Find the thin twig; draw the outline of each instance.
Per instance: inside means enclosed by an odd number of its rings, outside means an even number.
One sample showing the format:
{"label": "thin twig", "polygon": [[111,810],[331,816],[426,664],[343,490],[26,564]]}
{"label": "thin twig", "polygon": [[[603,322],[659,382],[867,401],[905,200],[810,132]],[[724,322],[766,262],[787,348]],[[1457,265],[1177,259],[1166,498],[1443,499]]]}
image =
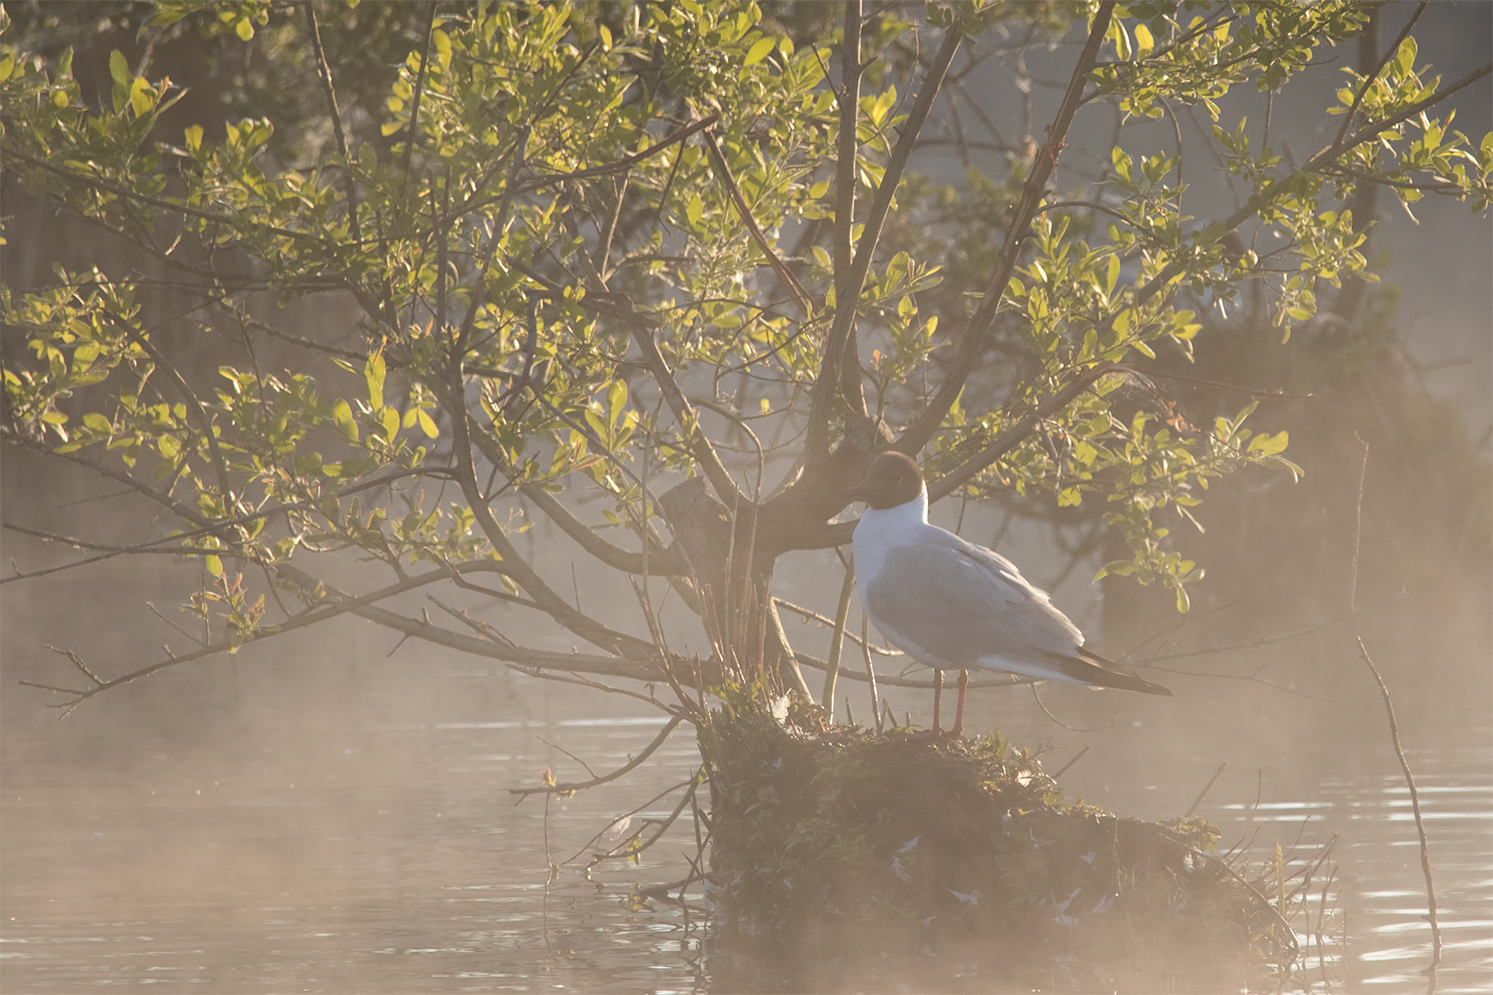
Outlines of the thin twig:
{"label": "thin twig", "polygon": [[[428,5],[424,47],[421,54],[420,66],[413,89],[410,118],[407,127],[406,142],[402,164],[404,178],[401,190],[401,197],[407,190],[413,151],[417,135],[418,120],[432,42],[437,3],[432,1]],[[341,142],[340,126],[337,134]]]}
{"label": "thin twig", "polygon": [[595,776],[589,781],[549,785],[537,788],[507,788],[509,794],[523,796],[534,794],[554,794],[571,793],[600,785],[617,779],[640,765],[659,748],[672,732],[685,720],[680,716],[676,716],[665,724],[653,741],[636,757],[623,766],[612,772],[601,776]]}
{"label": "thin twig", "polygon": [[1363,452],[1357,498],[1350,592],[1348,611],[1353,612],[1356,608],[1356,595],[1359,573],[1359,563],[1361,542],[1363,499],[1365,487],[1367,463],[1369,454],[1369,444],[1355,431],[1355,437],[1363,448]]}
{"label": "thin twig", "polygon": [[852,594],[855,588],[855,576],[852,564],[846,564],[831,640],[830,650],[821,702],[832,718],[836,685],[846,632],[846,623]]}
{"label": "thin twig", "polygon": [[[355,242],[361,242],[356,186],[350,171],[351,159],[331,75],[331,70],[322,45],[319,26],[312,0],[304,3],[319,77],[327,99],[335,136],[342,159],[342,173],[346,195],[350,230]],[[432,3],[432,17],[434,8]]]}
{"label": "thin twig", "polygon": [[[868,628],[869,616],[863,612],[861,628],[861,644],[872,705],[872,714],[877,719],[878,731],[881,723],[881,712],[878,696],[877,680],[869,648]],[[849,714],[849,704],[847,698],[847,717]]]}
{"label": "thin twig", "polygon": [[1100,731],[1113,723],[1118,715],[1099,727],[1085,728],[1073,727],[1061,721],[1050,711],[1042,700],[1037,688],[1037,684],[1033,682],[1030,686],[1034,698],[1041,709],[1050,720],[1067,730],[1082,733],[1090,733]]}
{"label": "thin twig", "polygon": [[796,276],[775,252],[756,222],[749,206],[735,179],[726,160],[710,130],[702,131],[702,139],[720,179],[726,186],[731,199],[751,237],[777,276],[794,295],[804,312],[806,318],[812,316],[815,310],[813,300]]}
{"label": "thin twig", "polygon": [[[1397,54],[1401,44],[1408,35],[1428,5],[1429,0],[1422,0],[1397,37],[1382,53],[1376,66],[1363,80],[1335,138],[1334,145],[1340,145],[1343,141],[1354,121],[1362,101],[1390,60]],[[1377,27],[1373,32],[1377,35]]]}
{"label": "thin twig", "polygon": [[598,776],[595,772],[583,759],[566,749],[541,737],[536,736],[535,738],[545,745],[562,753],[579,764],[594,778]]}
{"label": "thin twig", "polygon": [[1213,775],[1205,785],[1185,814],[1183,818],[1190,818],[1197,809],[1206,795],[1224,771],[1227,766],[1227,762],[1225,759],[1219,766]]}
{"label": "thin twig", "polygon": [[[800,616],[805,619],[833,629],[836,624],[835,620],[798,605],[788,602],[781,598],[774,597],[774,602],[778,607]],[[884,657],[901,657],[906,655],[900,651],[888,649],[872,644],[869,648],[871,652]],[[861,644],[860,638],[847,630],[844,637],[856,643]]]}
{"label": "thin twig", "polygon": [[1419,839],[1421,864],[1426,885],[1428,908],[1427,918],[1431,926],[1433,948],[1431,964],[1428,969],[1429,981],[1428,992],[1435,992],[1435,974],[1441,959],[1442,937],[1437,915],[1438,908],[1426,833],[1416,784],[1401,744],[1397,723],[1389,691],[1380,673],[1370,657],[1362,638],[1357,637],[1361,658],[1371,671],[1385,704],[1393,745],[1408,787]]}
{"label": "thin twig", "polygon": [[1058,770],[1055,774],[1051,775],[1052,780],[1056,781],[1059,778],[1092,748],[1086,745],[1072,758]]}

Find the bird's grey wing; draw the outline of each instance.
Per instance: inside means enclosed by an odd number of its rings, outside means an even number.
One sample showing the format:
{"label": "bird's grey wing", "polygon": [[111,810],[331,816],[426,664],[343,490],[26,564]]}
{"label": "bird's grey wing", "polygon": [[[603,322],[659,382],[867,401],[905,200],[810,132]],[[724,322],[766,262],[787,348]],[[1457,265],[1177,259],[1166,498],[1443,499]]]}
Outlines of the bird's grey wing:
{"label": "bird's grey wing", "polygon": [[974,668],[981,657],[1000,656],[1014,661],[1045,660],[1047,654],[1071,655],[1083,640],[1075,626],[1049,603],[1045,595],[1024,581],[1015,567],[995,554],[962,542],[958,544],[924,543],[891,549],[878,577],[867,592],[867,605],[877,626],[895,644],[927,663]]}

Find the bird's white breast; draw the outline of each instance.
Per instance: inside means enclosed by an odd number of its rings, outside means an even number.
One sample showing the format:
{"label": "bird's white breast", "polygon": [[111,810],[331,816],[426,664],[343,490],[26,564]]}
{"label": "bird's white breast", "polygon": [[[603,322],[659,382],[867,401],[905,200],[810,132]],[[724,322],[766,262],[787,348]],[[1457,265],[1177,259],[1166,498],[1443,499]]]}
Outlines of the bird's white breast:
{"label": "bird's white breast", "polygon": [[861,597],[863,608],[867,608],[866,591],[880,574],[890,551],[896,547],[916,544],[922,531],[932,528],[927,522],[927,500],[925,492],[917,499],[889,509],[866,509],[862,515],[853,536],[852,544],[858,591]]}

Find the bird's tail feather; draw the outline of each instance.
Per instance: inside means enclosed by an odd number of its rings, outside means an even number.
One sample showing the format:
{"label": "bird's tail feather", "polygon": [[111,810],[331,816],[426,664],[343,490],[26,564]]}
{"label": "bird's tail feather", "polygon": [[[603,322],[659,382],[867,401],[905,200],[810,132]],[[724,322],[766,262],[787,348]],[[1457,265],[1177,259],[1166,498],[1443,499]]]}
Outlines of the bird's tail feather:
{"label": "bird's tail feather", "polygon": [[1075,657],[1061,658],[1058,667],[1067,678],[1083,683],[1170,697],[1172,693],[1168,688],[1145,680],[1126,668],[1105,659],[1080,646]]}

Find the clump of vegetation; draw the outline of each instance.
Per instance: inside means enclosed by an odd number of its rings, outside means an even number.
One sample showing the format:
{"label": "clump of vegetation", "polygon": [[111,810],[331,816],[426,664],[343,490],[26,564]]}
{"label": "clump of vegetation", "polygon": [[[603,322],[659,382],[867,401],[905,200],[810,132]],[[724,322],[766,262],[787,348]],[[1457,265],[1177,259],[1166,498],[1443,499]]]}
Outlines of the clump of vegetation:
{"label": "clump of vegetation", "polygon": [[955,991],[969,982],[1030,990],[1238,991],[1288,972],[1298,953],[1293,933],[1268,899],[1214,853],[1220,834],[1216,824],[1197,818],[1154,823],[1118,817],[1081,801],[1066,802],[1034,753],[1010,747],[998,733],[973,741],[934,740],[926,734],[898,728],[887,734],[828,726],[807,708],[778,718],[743,699],[731,700],[701,732],[701,747],[710,765],[713,832],[710,865],[713,906],[712,964],[726,986],[834,990],[868,983],[880,989],[906,984]]}

